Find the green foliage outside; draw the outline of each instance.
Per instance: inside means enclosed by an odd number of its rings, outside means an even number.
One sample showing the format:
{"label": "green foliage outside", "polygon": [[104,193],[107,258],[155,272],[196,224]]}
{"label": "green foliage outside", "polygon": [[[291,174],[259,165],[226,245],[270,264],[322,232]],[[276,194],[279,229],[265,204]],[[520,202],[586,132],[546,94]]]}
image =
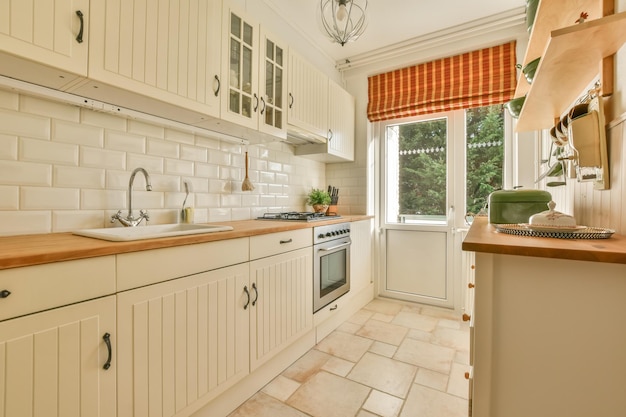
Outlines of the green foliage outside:
{"label": "green foliage outside", "polygon": [[[435,119],[428,121],[399,125],[399,213],[409,215],[423,215],[446,216],[446,127],[447,123],[446,119]],[[484,205],[491,192],[502,187],[502,179],[504,124],[502,106],[499,105],[466,110],[467,162],[466,170],[467,174],[467,212],[477,213]]]}

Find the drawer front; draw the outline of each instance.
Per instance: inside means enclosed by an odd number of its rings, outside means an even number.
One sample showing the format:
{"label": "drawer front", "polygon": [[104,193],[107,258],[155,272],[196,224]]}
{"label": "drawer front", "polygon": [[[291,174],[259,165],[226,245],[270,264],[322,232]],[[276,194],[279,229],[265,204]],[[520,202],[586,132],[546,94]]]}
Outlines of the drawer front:
{"label": "drawer front", "polygon": [[45,264],[5,270],[0,271],[0,291],[4,297],[0,299],[0,320],[7,319],[107,295],[115,293],[115,255],[101,257]]}
{"label": "drawer front", "polygon": [[179,246],[117,255],[117,285],[118,291],[122,291],[216,269],[249,261],[249,238],[240,238],[221,241]]}
{"label": "drawer front", "polygon": [[265,235],[254,236],[250,238],[250,260],[257,259],[311,246],[313,243],[313,233],[311,228],[269,234]]}

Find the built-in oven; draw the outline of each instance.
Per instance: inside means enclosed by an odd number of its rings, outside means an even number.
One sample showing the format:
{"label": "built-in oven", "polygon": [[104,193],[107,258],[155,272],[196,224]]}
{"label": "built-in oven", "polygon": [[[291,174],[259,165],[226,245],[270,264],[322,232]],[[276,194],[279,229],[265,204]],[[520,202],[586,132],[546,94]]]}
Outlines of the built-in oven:
{"label": "built-in oven", "polygon": [[314,279],[313,300],[314,312],[321,309],[349,291],[350,287],[350,248],[351,244],[350,233],[350,223],[343,223],[318,226],[314,228],[314,240],[313,253],[314,269],[313,273]]}

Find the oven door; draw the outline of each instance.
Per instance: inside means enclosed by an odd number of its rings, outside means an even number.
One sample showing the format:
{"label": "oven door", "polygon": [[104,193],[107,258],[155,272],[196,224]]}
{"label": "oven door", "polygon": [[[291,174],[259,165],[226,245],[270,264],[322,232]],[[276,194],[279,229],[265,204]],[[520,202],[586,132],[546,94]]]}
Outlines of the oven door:
{"label": "oven door", "polygon": [[349,291],[350,287],[350,249],[351,241],[349,237],[346,237],[314,245],[314,298],[313,303],[315,312],[327,305]]}

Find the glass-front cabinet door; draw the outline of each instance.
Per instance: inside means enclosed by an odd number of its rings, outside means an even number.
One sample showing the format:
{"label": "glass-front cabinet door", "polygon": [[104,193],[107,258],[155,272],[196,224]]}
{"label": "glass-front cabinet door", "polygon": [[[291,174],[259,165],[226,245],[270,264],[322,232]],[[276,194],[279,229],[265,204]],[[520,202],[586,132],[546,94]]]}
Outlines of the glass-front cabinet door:
{"label": "glass-front cabinet door", "polygon": [[222,97],[222,118],[236,123],[256,129],[257,125],[259,105],[258,88],[258,26],[249,20],[241,13],[228,6],[225,11],[225,19],[223,27],[228,30],[223,51],[229,55],[224,57],[224,66],[223,75],[227,80],[227,92]]}
{"label": "glass-front cabinet door", "polygon": [[284,105],[286,58],[284,43],[268,32],[235,7],[229,1],[225,1],[223,26],[224,34],[222,70],[222,76],[227,86],[221,97],[221,118],[277,137],[286,138],[286,119]]}
{"label": "glass-front cabinet door", "polygon": [[285,49],[276,37],[263,30],[261,32],[261,41],[264,52],[260,66],[261,75],[260,78],[262,81],[259,92],[261,105],[260,103],[259,130],[272,134],[279,135],[286,130],[285,124],[286,120],[284,110],[284,100],[285,68],[286,62]]}

